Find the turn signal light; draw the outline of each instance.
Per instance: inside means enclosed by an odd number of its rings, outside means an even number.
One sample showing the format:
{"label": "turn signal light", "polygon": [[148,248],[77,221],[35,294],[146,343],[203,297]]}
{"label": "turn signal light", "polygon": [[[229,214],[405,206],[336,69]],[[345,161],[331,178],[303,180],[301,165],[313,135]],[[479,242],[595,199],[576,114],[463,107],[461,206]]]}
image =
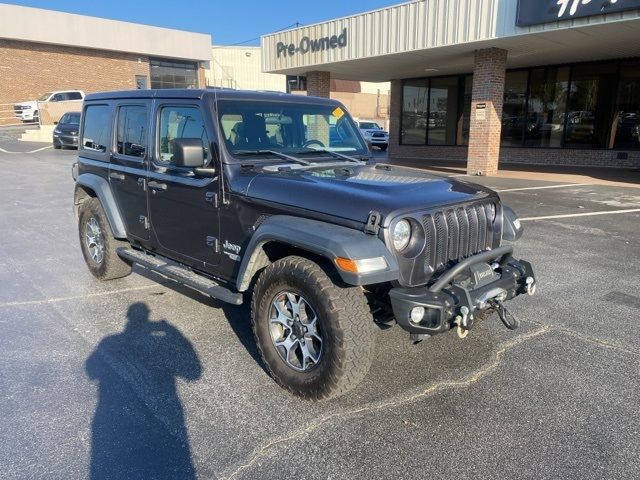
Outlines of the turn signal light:
{"label": "turn signal light", "polygon": [[380,257],[368,259],[355,260],[339,257],[335,259],[336,266],[346,272],[364,274],[387,269],[388,265],[384,257]]}

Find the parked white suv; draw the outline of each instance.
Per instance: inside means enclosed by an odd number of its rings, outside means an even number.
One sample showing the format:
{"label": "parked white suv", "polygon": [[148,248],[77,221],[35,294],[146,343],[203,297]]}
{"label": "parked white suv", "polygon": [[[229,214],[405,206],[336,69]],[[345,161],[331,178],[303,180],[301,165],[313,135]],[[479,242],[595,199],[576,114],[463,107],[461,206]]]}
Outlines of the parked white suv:
{"label": "parked white suv", "polygon": [[16,117],[25,122],[37,121],[39,116],[38,107],[38,102],[49,102],[72,101],[82,102],[85,95],[83,91],[77,90],[66,90],[64,91],[56,91],[46,93],[36,100],[21,102],[14,104],[14,112]]}
{"label": "parked white suv", "polygon": [[384,131],[376,122],[370,121],[359,121],[358,126],[362,134],[369,145],[377,147],[383,151],[387,151],[389,138],[388,132]]}

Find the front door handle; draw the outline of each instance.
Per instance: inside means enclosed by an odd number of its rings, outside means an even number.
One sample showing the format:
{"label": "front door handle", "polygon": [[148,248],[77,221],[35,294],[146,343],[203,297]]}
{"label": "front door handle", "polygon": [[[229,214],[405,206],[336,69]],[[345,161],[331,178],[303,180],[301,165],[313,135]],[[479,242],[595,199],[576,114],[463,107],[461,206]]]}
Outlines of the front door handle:
{"label": "front door handle", "polygon": [[125,175],[121,173],[115,172],[111,172],[109,176],[112,179],[120,181],[124,181],[125,179]]}
{"label": "front door handle", "polygon": [[165,183],[161,183],[154,181],[149,181],[148,183],[148,187],[153,190],[160,190],[164,191],[167,190],[167,184]]}

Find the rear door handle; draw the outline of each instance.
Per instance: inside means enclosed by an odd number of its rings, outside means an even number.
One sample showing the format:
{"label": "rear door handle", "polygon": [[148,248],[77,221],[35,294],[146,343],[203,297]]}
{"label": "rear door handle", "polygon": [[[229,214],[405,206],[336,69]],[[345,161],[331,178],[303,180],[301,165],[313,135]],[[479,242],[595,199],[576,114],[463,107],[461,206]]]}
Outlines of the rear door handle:
{"label": "rear door handle", "polygon": [[124,181],[125,179],[125,175],[121,173],[115,172],[111,172],[109,176],[112,179],[120,181]]}
{"label": "rear door handle", "polygon": [[164,191],[167,190],[167,184],[165,183],[161,183],[154,181],[149,181],[148,183],[148,187],[154,190],[160,190]]}

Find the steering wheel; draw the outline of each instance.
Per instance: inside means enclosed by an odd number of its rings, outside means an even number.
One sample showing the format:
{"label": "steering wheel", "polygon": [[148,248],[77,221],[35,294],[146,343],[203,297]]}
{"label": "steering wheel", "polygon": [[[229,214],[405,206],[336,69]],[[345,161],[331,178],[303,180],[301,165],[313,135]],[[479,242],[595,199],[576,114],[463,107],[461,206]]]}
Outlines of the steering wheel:
{"label": "steering wheel", "polygon": [[321,148],[326,148],[326,146],[320,141],[316,139],[312,139],[303,143],[302,147],[305,148],[307,148],[313,145],[316,145],[320,147]]}

